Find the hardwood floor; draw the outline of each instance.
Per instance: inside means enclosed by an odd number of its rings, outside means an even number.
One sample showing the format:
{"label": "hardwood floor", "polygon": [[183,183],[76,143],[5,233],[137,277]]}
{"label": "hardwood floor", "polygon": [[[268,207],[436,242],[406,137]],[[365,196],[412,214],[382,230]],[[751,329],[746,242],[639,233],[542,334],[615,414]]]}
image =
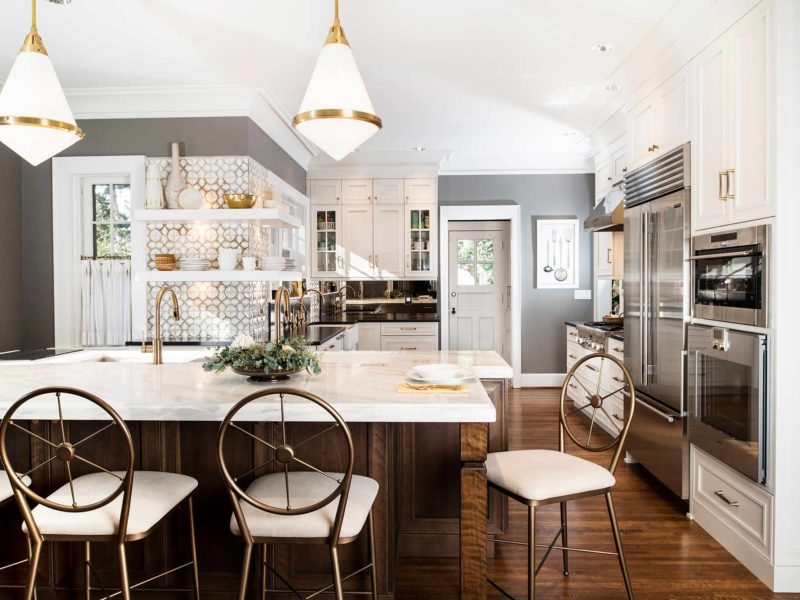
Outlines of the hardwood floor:
{"label": "hardwood floor", "polygon": [[[635,595],[639,599],[702,599],[733,600],[778,598],[782,600],[800,599],[800,594],[774,594],[696,524],[686,518],[687,505],[679,501],[639,467],[622,463],[618,469],[614,500]],[[544,599],[622,599],[626,597],[617,558],[571,553],[570,558],[570,577],[562,576],[560,554],[554,551],[537,578],[537,597]],[[557,448],[558,389],[523,389],[511,391],[509,397],[509,449]],[[397,600],[443,600],[458,598],[458,579],[457,562],[453,560],[403,560],[398,571]],[[599,497],[571,502],[569,506],[570,545],[613,551],[613,543],[604,500]],[[488,561],[491,577],[518,598],[526,598],[526,548],[498,544],[496,555]],[[558,524],[558,505],[542,508],[537,513],[537,539],[550,541]],[[524,508],[511,500],[509,539],[524,541],[527,527]],[[490,590],[489,598],[504,598],[497,591]]]}

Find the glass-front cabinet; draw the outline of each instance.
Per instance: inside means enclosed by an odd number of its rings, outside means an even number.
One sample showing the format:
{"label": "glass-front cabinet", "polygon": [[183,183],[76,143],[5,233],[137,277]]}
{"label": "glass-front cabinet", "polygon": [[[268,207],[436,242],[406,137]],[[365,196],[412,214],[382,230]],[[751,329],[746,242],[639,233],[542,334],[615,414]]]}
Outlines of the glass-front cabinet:
{"label": "glass-front cabinet", "polygon": [[406,277],[435,277],[437,273],[436,204],[428,205],[406,206],[405,213],[406,241],[405,239],[406,271]]}
{"label": "glass-front cabinet", "polygon": [[333,275],[344,276],[344,261],[341,249],[343,231],[341,210],[337,206],[331,205],[312,206],[313,239],[312,272],[312,277],[328,277]]}

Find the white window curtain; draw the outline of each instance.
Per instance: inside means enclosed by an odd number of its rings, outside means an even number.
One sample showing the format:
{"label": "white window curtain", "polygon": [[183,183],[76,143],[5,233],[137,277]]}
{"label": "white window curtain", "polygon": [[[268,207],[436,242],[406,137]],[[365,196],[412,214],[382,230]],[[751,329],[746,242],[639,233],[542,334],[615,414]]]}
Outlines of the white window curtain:
{"label": "white window curtain", "polygon": [[123,345],[131,339],[131,271],[130,260],[114,259],[84,259],[81,266],[81,294],[82,310],[81,343],[85,346],[108,346]]}

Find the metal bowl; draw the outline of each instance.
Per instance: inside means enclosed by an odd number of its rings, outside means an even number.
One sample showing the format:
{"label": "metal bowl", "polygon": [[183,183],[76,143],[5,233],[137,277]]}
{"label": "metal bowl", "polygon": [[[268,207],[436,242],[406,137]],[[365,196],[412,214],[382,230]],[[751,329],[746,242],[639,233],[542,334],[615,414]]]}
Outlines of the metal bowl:
{"label": "metal bowl", "polygon": [[253,383],[282,381],[287,379],[292,375],[296,374],[302,371],[303,369],[294,370],[292,371],[282,370],[266,372],[260,369],[247,369],[232,367],[230,368],[236,373],[248,377],[247,381]]}
{"label": "metal bowl", "polygon": [[251,208],[255,202],[255,196],[251,194],[224,194],[223,197],[229,208],[234,209],[242,209]]}

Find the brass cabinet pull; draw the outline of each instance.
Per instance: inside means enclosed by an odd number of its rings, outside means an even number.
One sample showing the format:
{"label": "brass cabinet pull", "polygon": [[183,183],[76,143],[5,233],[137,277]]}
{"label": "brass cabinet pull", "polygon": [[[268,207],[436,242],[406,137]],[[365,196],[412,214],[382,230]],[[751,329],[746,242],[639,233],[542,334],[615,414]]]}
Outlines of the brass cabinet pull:
{"label": "brass cabinet pull", "polygon": [[616,352],[623,353],[624,353],[624,348],[614,347],[611,349]]}
{"label": "brass cabinet pull", "polygon": [[595,367],[592,365],[587,364],[586,367],[588,369],[595,372],[599,372],[599,370]]}
{"label": "brass cabinet pull", "polygon": [[608,177],[607,178],[608,181],[612,181],[614,179],[610,176]]}
{"label": "brass cabinet pull", "polygon": [[401,350],[417,350],[417,347],[401,347]]}
{"label": "brass cabinet pull", "polygon": [[652,147],[654,152],[655,151],[658,150],[660,147],[656,144],[655,143]]}
{"label": "brass cabinet pull", "polygon": [[577,356],[573,354],[569,354],[568,357],[572,359],[577,359]]}
{"label": "brass cabinet pull", "polygon": [[725,171],[719,171],[718,190],[718,196],[719,200],[725,200],[728,198],[723,197],[722,186],[723,188],[723,178],[725,174]]}
{"label": "brass cabinet pull", "polygon": [[613,376],[612,379],[617,382],[621,383],[625,383],[625,380],[622,378],[618,376]]}
{"label": "brass cabinet pull", "polygon": [[731,192],[732,186],[731,179],[735,173],[735,169],[728,169],[725,171],[726,179],[726,200],[731,199],[729,200],[735,199],[735,190]]}
{"label": "brass cabinet pull", "polygon": [[569,383],[568,386],[573,389],[577,389],[577,386],[571,383]]}
{"label": "brass cabinet pull", "polygon": [[619,416],[618,414],[614,413],[611,415],[617,420],[621,422],[624,422],[624,418]]}
{"label": "brass cabinet pull", "polygon": [[732,501],[726,497],[723,491],[719,490],[713,493],[728,505],[733,508],[739,507],[739,501]]}
{"label": "brass cabinet pull", "polygon": [[378,269],[379,268],[378,261],[378,255],[374,255],[373,259],[374,261],[374,268]]}
{"label": "brass cabinet pull", "polygon": [[575,332],[568,332],[569,337],[570,336],[574,336],[573,337],[577,335]]}
{"label": "brass cabinet pull", "polygon": [[417,327],[401,327],[400,330],[405,331],[407,330],[412,331],[416,331],[417,329]]}
{"label": "brass cabinet pull", "polygon": [[607,263],[609,264],[613,264],[612,255],[612,249],[610,248],[608,249],[607,250]]}

